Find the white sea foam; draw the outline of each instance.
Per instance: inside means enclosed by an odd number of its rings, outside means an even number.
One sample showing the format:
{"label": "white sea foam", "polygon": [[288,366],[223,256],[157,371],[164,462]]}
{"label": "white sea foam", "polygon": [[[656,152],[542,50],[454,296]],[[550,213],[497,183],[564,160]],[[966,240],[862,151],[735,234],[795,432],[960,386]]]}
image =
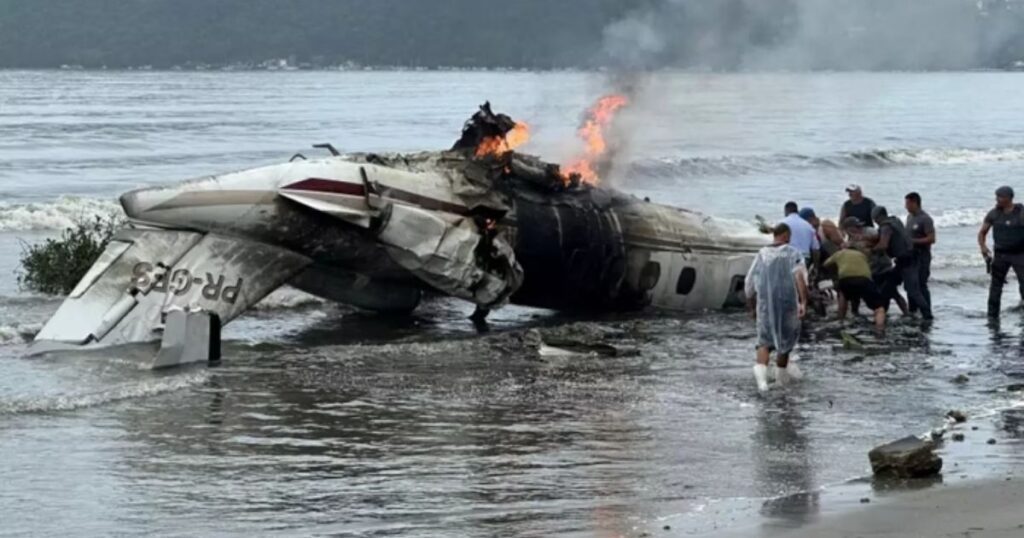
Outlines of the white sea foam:
{"label": "white sea foam", "polygon": [[980,208],[960,209],[943,211],[936,214],[932,215],[936,227],[941,228],[972,226],[980,226],[985,216],[992,207],[987,208]]}
{"label": "white sea foam", "polygon": [[77,221],[88,220],[98,216],[105,217],[112,214],[121,214],[121,209],[115,200],[68,196],[63,196],[51,202],[26,203],[22,204],[6,202],[0,202],[0,232],[9,231],[28,231],[61,230],[71,226]]}
{"label": "white sea foam", "polygon": [[895,164],[938,165],[951,165],[1024,160],[1024,149],[1020,148],[943,148],[939,149],[894,150],[874,152],[886,161]]}
{"label": "white sea foam", "polygon": [[963,268],[978,269],[984,270],[985,264],[984,260],[975,248],[971,253],[945,253],[933,256],[931,267],[933,271],[939,269],[959,269]]}
{"label": "white sea foam", "polygon": [[705,227],[723,236],[737,239],[761,241],[767,244],[769,241],[769,236],[763,234],[759,231],[757,223],[753,221],[746,221],[735,219],[715,217],[709,217],[704,220]]}
{"label": "white sea foam", "polygon": [[262,310],[287,309],[323,303],[323,299],[288,286],[285,286],[274,291],[254,306],[255,309]]}
{"label": "white sea foam", "polygon": [[41,330],[41,325],[37,324],[26,324],[22,325],[0,325],[0,345],[10,345],[26,343],[32,340],[33,336]]}
{"label": "white sea foam", "polygon": [[[946,210],[935,212],[930,212],[934,223],[937,228],[948,228],[980,226],[985,216],[992,208],[964,208],[960,209]],[[907,215],[902,213],[897,215],[900,220],[905,222]]]}

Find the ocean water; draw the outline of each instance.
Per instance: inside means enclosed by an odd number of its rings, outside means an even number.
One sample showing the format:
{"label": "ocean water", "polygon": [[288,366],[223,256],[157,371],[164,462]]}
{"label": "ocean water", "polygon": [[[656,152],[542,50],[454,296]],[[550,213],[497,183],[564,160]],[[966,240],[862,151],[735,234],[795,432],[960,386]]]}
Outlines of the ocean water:
{"label": "ocean water", "polygon": [[[311,535],[370,536],[633,536],[663,525],[706,531],[736,518],[729,507],[753,503],[767,518],[821,511],[814,493],[868,473],[866,451],[878,443],[940,425],[946,409],[990,410],[1016,404],[1015,394],[1002,389],[1024,373],[1022,316],[1008,285],[1001,325],[985,324],[987,278],[973,238],[999,184],[1018,186],[1024,158],[1024,101],[1020,75],[1007,73],[710,75],[666,74],[647,78],[625,117],[629,142],[612,183],[628,192],[721,217],[745,234],[758,214],[775,219],[790,198],[834,218],[851,182],[898,214],[907,191],[919,191],[939,227],[932,284],[937,322],[925,332],[897,315],[887,338],[877,341],[857,322],[848,329],[866,341],[867,349],[844,349],[834,322],[812,327],[799,350],[806,379],[798,388],[757,396],[750,371],[755,328],[743,313],[574,317],[512,306],[493,314],[490,333],[480,335],[465,318],[472,308],[453,300],[431,301],[407,319],[381,318],[283,288],[227,328],[224,365],[153,372],[111,352],[72,358],[23,359],[24,346],[60,301],[19,290],[15,276],[22,245],[50,237],[75,220],[119,211],[114,198],[128,189],[287,160],[295,153],[316,154],[312,143],[330,142],[344,151],[407,151],[448,147],[465,121],[483,101],[530,124],[534,137],[524,150],[560,161],[577,151],[574,132],[583,110],[610,87],[602,75],[569,73],[411,72],[319,73],[0,72],[0,508],[1,534]],[[633,357],[541,359],[519,336],[534,327],[553,332],[605,331],[641,352]],[[949,383],[960,372],[972,377],[966,386]]]}

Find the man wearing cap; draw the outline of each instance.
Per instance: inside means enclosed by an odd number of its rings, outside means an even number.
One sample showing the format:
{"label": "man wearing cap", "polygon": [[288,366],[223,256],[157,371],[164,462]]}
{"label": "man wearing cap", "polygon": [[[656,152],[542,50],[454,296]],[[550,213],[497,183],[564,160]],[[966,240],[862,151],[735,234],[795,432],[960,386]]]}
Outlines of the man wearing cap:
{"label": "man wearing cap", "polygon": [[[1022,300],[1024,300],[1024,206],[1014,203],[1014,193],[1012,188],[1004,186],[996,190],[996,207],[986,215],[978,235],[978,242],[982,255],[991,263],[991,279],[988,302],[988,317],[999,318],[1002,289],[1011,266],[1017,277]],[[989,229],[993,230],[994,257],[986,244]]]}
{"label": "man wearing cap", "polygon": [[[820,243],[815,229],[807,220],[802,217],[795,202],[787,202],[784,208],[785,217],[782,222],[787,225],[790,232],[789,244],[798,250],[806,261],[811,262],[816,265],[819,259]],[[810,210],[810,216],[813,216],[813,210]]]}
{"label": "man wearing cap", "polygon": [[933,221],[929,214],[921,208],[921,196],[916,192],[910,192],[905,197],[905,207],[908,212],[906,220],[906,228],[910,235],[914,254],[917,260],[919,273],[919,283],[922,293],[931,305],[931,297],[928,285],[932,257],[931,248],[936,240],[936,233]]}
{"label": "man wearing cap", "polygon": [[[913,252],[910,237],[902,223],[898,218],[889,216],[885,206],[876,206],[872,211],[872,219],[879,227],[879,239],[873,250],[880,252],[884,252],[895,261],[896,269],[905,289],[910,307],[920,311],[923,319],[928,320],[932,319],[931,305],[922,292],[919,281],[919,268]],[[882,295],[890,295],[884,291]]]}
{"label": "man wearing cap", "polygon": [[874,226],[871,216],[872,211],[876,206],[875,202],[871,199],[863,196],[862,190],[860,186],[852,183],[845,188],[850,198],[842,206],[839,220],[842,222],[849,217],[856,217],[864,227],[873,228]]}

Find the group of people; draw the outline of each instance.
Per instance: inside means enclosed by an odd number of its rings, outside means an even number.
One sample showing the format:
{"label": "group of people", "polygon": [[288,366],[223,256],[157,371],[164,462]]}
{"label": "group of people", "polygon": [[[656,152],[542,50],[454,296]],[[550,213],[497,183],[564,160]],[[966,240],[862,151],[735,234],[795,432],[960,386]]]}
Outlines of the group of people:
{"label": "group of people", "polygon": [[[857,311],[862,302],[872,311],[876,328],[883,330],[891,303],[895,302],[904,314],[919,314],[924,321],[932,320],[931,296],[928,286],[931,264],[931,249],[937,238],[933,219],[923,210],[921,196],[915,192],[908,193],[903,200],[908,214],[905,223],[864,195],[860,186],[851,184],[846,190],[850,198],[841,207],[838,227],[833,221],[819,219],[812,207],[799,208],[795,202],[788,202],[784,208],[785,218],[772,229],[774,243],[759,252],[750,268],[745,283],[749,306],[758,324],[757,360],[754,370],[759,389],[766,390],[768,386],[768,364],[772,351],[777,355],[777,380],[783,384],[800,375],[788,359],[800,335],[800,321],[805,315],[812,287],[823,281],[831,281],[838,292],[838,316],[842,320],[849,310]],[[1024,249],[1009,264],[1019,263],[1024,274]],[[899,290],[901,284],[907,297],[903,298]]]}
{"label": "group of people", "polygon": [[[937,240],[933,219],[923,210],[921,196],[914,191],[903,197],[907,215],[905,223],[865,196],[859,186],[851,185],[846,188],[849,198],[840,209],[839,224],[819,219],[811,207],[800,208],[794,201],[784,205],[785,218],[773,228],[773,244],[759,251],[746,277],[745,288],[749,307],[757,322],[757,352],[754,373],[760,391],[768,389],[768,366],[771,353],[776,353],[777,381],[783,384],[800,376],[796,366],[789,361],[799,337],[801,321],[807,310],[811,291],[817,283],[831,280],[838,291],[838,317],[843,319],[849,309],[856,312],[861,302],[872,310],[876,328],[883,329],[891,302],[895,302],[904,314],[918,313],[925,322],[932,320],[932,303],[928,283],[931,271],[932,247]],[[978,244],[991,276],[987,308],[989,319],[999,318],[1002,292],[1011,267],[1017,277],[1021,298],[1024,303],[1024,204],[1014,203],[1014,189],[1005,185],[995,191],[996,205],[985,217],[978,234]],[[989,231],[993,234],[993,249],[987,246]],[[906,301],[899,292],[900,284],[906,294]]]}

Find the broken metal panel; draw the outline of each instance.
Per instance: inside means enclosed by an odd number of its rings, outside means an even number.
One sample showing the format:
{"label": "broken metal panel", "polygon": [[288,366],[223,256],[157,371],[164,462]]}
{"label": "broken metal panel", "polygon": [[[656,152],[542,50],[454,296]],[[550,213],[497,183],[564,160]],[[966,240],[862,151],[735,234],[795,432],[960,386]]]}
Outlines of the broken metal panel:
{"label": "broken metal panel", "polygon": [[522,280],[522,272],[509,245],[500,237],[491,238],[484,246],[488,259],[478,259],[478,251],[484,239],[473,220],[466,218],[450,224],[432,212],[392,203],[382,213],[383,222],[377,236],[387,247],[393,259],[422,280],[441,291],[486,307],[500,306],[517,290]]}
{"label": "broken metal panel", "polygon": [[557,309],[608,308],[616,301],[626,267],[626,253],[622,232],[614,212],[598,210],[593,203],[579,199],[572,203],[561,204],[541,203],[526,199],[518,199],[516,205],[516,255],[524,270],[526,277],[523,285],[513,298],[518,303]]}
{"label": "broken metal panel", "polygon": [[300,193],[284,189],[279,194],[283,197],[292,201],[362,228],[369,228],[373,214],[364,204],[362,209],[345,199],[350,197],[319,193]]}
{"label": "broken metal panel", "polygon": [[[400,185],[415,189],[421,195],[438,199],[463,208],[458,214],[483,207],[499,213],[509,212],[511,205],[511,197],[498,187],[504,174],[505,164],[492,158],[480,159],[470,159],[464,152],[454,151],[439,152],[423,152],[411,154],[354,154],[351,158],[374,165],[366,167],[368,177],[392,187]],[[392,175],[388,178],[381,175],[383,171],[404,172],[405,176]]]}
{"label": "broken metal panel", "polygon": [[200,311],[196,312],[176,309],[166,313],[160,348],[151,366],[155,369],[164,368],[197,362],[217,361],[220,355],[220,322],[214,314]]}

